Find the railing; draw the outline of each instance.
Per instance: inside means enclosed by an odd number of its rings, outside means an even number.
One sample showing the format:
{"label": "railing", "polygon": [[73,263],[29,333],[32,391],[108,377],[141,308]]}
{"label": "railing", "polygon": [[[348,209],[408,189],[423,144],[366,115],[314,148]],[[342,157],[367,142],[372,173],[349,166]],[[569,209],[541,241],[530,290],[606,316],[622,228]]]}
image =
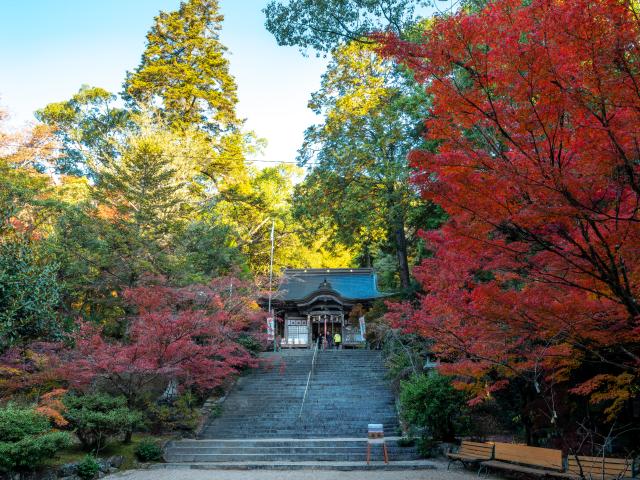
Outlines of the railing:
{"label": "railing", "polygon": [[299,420],[302,415],[303,410],[307,395],[311,377],[315,367],[316,358],[319,347],[319,342],[320,338],[318,338],[314,346],[314,350],[310,370],[308,376],[304,393],[298,417]]}

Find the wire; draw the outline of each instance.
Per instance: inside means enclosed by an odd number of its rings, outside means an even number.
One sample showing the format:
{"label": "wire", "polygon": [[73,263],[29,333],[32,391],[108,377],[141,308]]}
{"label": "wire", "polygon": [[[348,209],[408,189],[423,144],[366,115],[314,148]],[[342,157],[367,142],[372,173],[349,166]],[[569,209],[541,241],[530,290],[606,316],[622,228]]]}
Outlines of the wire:
{"label": "wire", "polygon": [[[59,147],[26,145],[14,144],[7,144],[3,145],[0,145],[0,148],[5,147],[38,150],[46,150],[51,151],[62,150],[64,149]],[[299,165],[297,161],[292,161],[268,159],[242,159],[243,162],[254,163],[264,163],[287,164]],[[201,160],[207,159],[206,157],[183,155],[174,155],[173,158],[179,158]],[[318,163],[309,162],[303,166],[314,166]]]}

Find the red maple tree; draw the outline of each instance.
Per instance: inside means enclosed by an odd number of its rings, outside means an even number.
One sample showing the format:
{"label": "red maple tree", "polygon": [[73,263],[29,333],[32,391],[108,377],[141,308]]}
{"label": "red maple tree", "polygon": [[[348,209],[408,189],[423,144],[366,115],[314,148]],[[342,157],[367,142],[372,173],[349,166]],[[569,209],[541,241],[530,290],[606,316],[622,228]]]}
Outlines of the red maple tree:
{"label": "red maple tree", "polygon": [[174,288],[162,286],[139,287],[125,290],[125,299],[138,309],[138,314],[130,320],[125,340],[106,339],[100,326],[82,321],[75,336],[75,348],[70,351],[64,368],[72,387],[81,388],[97,381],[105,382],[127,398],[132,406],[150,386],[175,380],[180,387],[214,388],[246,366],[252,366],[255,362],[249,351],[237,341],[240,335],[255,334],[255,322],[260,320],[259,310],[253,299],[252,291],[246,283],[234,278],[220,278],[207,285],[194,285],[184,288]]}
{"label": "red maple tree", "polygon": [[416,171],[414,180],[425,196],[443,206],[451,219],[440,231],[422,233],[434,254],[414,271],[425,292],[418,306],[403,305],[390,315],[396,324],[436,339],[435,350],[447,361],[442,370],[458,375],[461,387],[473,391],[478,402],[516,376],[529,378],[533,383],[574,381],[572,393],[590,395],[593,402],[607,401],[609,417],[616,414],[640,383],[640,69],[640,9],[635,2],[612,0],[494,0],[477,12],[464,11],[434,20],[420,42],[410,43],[388,35],[378,35],[383,53],[407,65],[432,96],[431,115],[424,121],[426,139],[438,144],[434,151],[414,151],[409,157]]}

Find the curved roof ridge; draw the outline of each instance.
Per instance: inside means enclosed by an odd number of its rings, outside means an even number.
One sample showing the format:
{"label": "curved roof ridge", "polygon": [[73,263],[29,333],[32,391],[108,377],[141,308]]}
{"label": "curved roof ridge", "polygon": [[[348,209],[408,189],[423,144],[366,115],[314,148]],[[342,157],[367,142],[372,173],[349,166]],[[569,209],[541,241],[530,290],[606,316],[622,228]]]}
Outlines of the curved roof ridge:
{"label": "curved roof ridge", "polygon": [[312,297],[316,292],[321,293],[325,285],[330,284],[332,290],[345,300],[371,300],[389,295],[379,291],[377,285],[377,278],[373,268],[338,268],[334,269],[284,269],[282,281],[278,289],[280,299],[286,301],[298,301]]}

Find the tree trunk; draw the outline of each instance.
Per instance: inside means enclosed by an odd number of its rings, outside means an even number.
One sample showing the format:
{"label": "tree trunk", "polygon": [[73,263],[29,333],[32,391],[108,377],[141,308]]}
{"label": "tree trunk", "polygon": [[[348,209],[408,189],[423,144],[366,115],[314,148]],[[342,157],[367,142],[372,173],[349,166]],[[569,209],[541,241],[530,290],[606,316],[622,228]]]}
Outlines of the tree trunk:
{"label": "tree trunk", "polygon": [[408,262],[407,243],[405,232],[404,216],[401,212],[396,215],[395,229],[396,251],[398,263],[400,279],[402,289],[408,289],[410,285],[410,271]]}

